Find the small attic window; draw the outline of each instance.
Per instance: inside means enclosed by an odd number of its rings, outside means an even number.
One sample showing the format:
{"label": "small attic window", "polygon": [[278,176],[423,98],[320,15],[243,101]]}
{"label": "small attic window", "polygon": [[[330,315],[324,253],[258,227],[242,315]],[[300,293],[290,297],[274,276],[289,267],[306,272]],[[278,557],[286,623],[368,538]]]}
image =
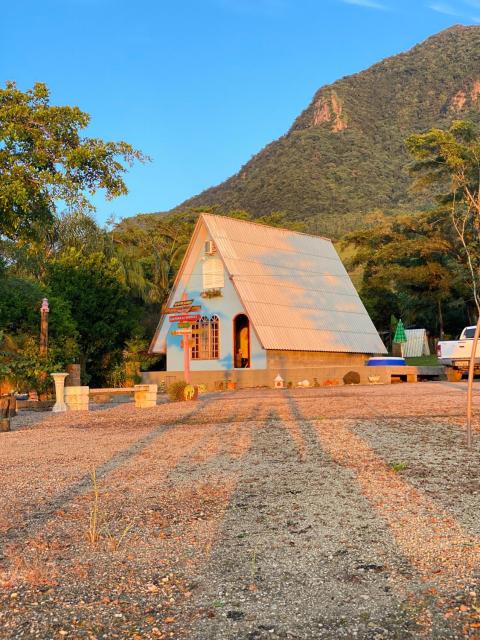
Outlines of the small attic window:
{"label": "small attic window", "polygon": [[204,291],[220,289],[224,287],[224,269],[222,261],[218,255],[211,255],[206,257],[203,263],[203,289]]}
{"label": "small attic window", "polygon": [[211,256],[216,254],[217,250],[215,243],[211,240],[207,240],[205,243],[205,255],[207,256]]}

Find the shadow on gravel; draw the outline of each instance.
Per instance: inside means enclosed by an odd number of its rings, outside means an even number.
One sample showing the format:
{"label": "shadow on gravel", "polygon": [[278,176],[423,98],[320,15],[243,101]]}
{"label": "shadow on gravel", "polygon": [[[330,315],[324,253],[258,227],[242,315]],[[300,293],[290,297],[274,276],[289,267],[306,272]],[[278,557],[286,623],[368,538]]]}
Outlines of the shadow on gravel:
{"label": "shadow on gravel", "polygon": [[179,635],[193,640],[330,639],[348,638],[405,640],[417,637],[416,611],[410,611],[392,582],[392,560],[396,567],[411,571],[404,558],[395,552],[389,533],[359,492],[350,473],[335,463],[319,446],[314,427],[303,419],[294,401],[284,398],[306,445],[305,457],[299,463],[298,446],[291,428],[275,409],[269,409],[266,419],[254,426],[251,449],[243,460],[238,483],[210,558],[197,577],[193,595],[183,618],[191,622]]}
{"label": "shadow on gravel", "polygon": [[[54,496],[41,506],[31,513],[22,525],[10,529],[0,537],[2,545],[13,542],[18,543],[31,537],[54,516],[56,511],[64,507],[71,501],[91,489],[91,475],[87,474],[61,492]],[[95,469],[97,480],[101,479],[117,469],[130,459],[138,454],[164,433],[196,416],[200,410],[204,408],[210,399],[199,404],[189,413],[170,423],[153,429],[150,433],[133,444],[115,455],[109,460]],[[0,546],[0,563],[5,560],[4,550]]]}

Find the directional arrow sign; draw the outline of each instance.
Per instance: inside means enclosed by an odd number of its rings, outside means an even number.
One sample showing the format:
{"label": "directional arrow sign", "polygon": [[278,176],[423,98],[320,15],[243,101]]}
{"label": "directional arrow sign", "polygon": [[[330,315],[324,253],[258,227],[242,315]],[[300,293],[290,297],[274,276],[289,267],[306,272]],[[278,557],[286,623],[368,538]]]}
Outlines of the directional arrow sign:
{"label": "directional arrow sign", "polygon": [[[175,314],[195,312],[201,311],[201,305],[194,305],[188,304],[183,307],[162,307],[162,314],[166,315]],[[190,303],[192,301],[185,301]]]}
{"label": "directional arrow sign", "polygon": [[173,315],[169,316],[169,321],[172,322],[198,322],[200,319],[202,317],[198,314],[194,314],[186,315],[188,314],[184,314],[180,315]]}
{"label": "directional arrow sign", "polygon": [[188,336],[192,335],[192,333],[190,329],[179,329],[177,330],[171,331],[171,335],[176,336],[182,335],[184,336],[188,335]]}
{"label": "directional arrow sign", "polygon": [[190,307],[193,303],[194,302],[192,299],[189,299],[185,300],[180,300],[176,302],[175,302],[173,306],[177,308]]}

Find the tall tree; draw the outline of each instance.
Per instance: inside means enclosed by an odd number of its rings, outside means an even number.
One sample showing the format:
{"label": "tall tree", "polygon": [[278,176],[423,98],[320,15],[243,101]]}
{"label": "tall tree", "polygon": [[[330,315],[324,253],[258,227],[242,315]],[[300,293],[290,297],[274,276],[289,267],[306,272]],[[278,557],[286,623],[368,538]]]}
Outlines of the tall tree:
{"label": "tall tree", "polygon": [[352,266],[363,266],[362,297],[380,326],[387,330],[391,313],[400,314],[410,324],[422,323],[442,337],[444,331],[444,305],[462,285],[465,273],[456,239],[448,230],[441,215],[433,213],[420,213],[407,215],[387,216],[381,212],[377,212],[368,219],[368,228],[346,235],[345,244],[353,245],[355,252],[350,261]]}
{"label": "tall tree", "polygon": [[49,263],[46,281],[51,290],[68,303],[79,334],[78,340],[84,371],[90,376],[94,385],[102,382],[115,357],[120,357],[125,341],[129,339],[139,326],[138,322],[139,310],[131,296],[124,280],[122,268],[115,256],[110,258],[101,253],[91,253],[86,255],[80,250],[70,248]]}
{"label": "tall tree", "polygon": [[123,177],[126,167],[136,160],[145,161],[147,157],[125,142],[108,142],[82,135],[90,120],[90,116],[76,107],[51,105],[49,91],[45,84],[36,83],[33,88],[25,92],[19,90],[14,82],[7,82],[5,88],[0,88],[0,235],[14,240],[27,240],[35,237],[39,227],[51,224],[60,201],[71,211],[93,211],[94,207],[89,197],[99,189],[104,189],[108,199],[128,193]]}
{"label": "tall tree", "polygon": [[416,161],[412,168],[412,173],[416,179],[414,184],[417,189],[430,190],[437,200],[439,211],[449,212],[452,227],[455,231],[462,246],[465,259],[469,271],[473,296],[478,310],[480,311],[479,278],[480,260],[480,137],[477,127],[471,122],[458,120],[453,122],[448,130],[434,128],[424,133],[410,136],[407,141],[407,147]]}

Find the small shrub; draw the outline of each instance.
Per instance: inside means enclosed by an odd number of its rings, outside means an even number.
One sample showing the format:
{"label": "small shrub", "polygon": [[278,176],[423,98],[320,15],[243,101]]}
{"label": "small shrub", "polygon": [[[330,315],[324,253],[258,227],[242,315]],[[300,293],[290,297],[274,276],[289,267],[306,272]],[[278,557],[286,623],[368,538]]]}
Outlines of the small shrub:
{"label": "small shrub", "polygon": [[167,391],[170,401],[174,402],[183,401],[185,400],[184,390],[187,385],[186,381],[176,381],[169,385]]}
{"label": "small shrub", "polygon": [[112,551],[118,551],[122,543],[127,537],[135,523],[135,520],[121,527],[118,533],[112,532],[112,525],[117,524],[114,528],[118,530],[118,523],[109,522],[109,517],[106,511],[101,508],[100,501],[101,497],[95,469],[94,467],[91,473],[92,489],[92,502],[87,531],[87,538],[89,543],[92,548],[96,548],[100,541],[104,539],[108,542],[109,546]]}
{"label": "small shrub", "polygon": [[345,385],[358,384],[360,383],[360,376],[358,372],[353,371],[349,371],[343,378],[343,381]]}
{"label": "small shrub", "polygon": [[107,372],[106,379],[107,383],[110,387],[117,388],[125,387],[126,377],[125,367],[123,363],[117,363]]}
{"label": "small shrub", "polygon": [[97,481],[95,468],[93,468],[91,475],[93,499],[90,515],[89,524],[87,531],[87,537],[89,542],[92,547],[95,547],[99,538],[98,528],[99,512],[99,491]]}
{"label": "small shrub", "polygon": [[392,471],[396,473],[398,473],[406,470],[408,466],[407,463],[403,462],[391,462],[389,465]]}

